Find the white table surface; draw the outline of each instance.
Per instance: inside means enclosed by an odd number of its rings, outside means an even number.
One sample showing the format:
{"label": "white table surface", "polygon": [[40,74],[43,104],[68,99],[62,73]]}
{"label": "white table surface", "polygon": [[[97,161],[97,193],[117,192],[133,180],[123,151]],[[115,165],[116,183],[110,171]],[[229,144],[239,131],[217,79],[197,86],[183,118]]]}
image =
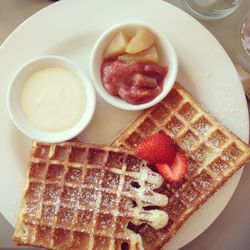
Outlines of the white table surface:
{"label": "white table surface", "polygon": [[[225,250],[250,250],[250,164],[247,164],[244,170],[238,186],[232,198],[229,203],[221,214],[211,226],[197,238],[181,249],[183,250],[194,250],[198,249],[209,250]],[[250,72],[250,57],[245,56],[241,48],[239,41],[239,27],[244,17],[250,10],[250,0],[243,0],[239,9],[231,15],[221,20],[213,21],[200,21],[217,39],[225,49],[233,61],[233,62],[241,64]],[[54,2],[47,0],[0,0],[0,44],[4,41],[7,36],[21,23],[30,16],[39,10]],[[0,216],[0,249],[13,248],[15,247],[11,240],[13,229],[4,218],[1,214]],[[181,0],[166,0],[166,1],[179,7],[185,10],[185,7]]]}

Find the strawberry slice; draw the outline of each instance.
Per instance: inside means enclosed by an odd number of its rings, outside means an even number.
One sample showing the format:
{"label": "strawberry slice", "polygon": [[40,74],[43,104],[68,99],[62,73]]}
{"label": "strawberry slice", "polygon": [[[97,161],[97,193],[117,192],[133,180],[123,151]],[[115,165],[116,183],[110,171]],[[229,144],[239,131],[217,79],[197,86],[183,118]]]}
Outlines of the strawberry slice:
{"label": "strawberry slice", "polygon": [[187,162],[185,154],[182,152],[177,152],[174,161],[171,165],[165,164],[156,164],[156,167],[160,174],[166,179],[170,182],[173,183],[178,182],[182,180],[187,170]]}
{"label": "strawberry slice", "polygon": [[172,164],[175,158],[176,152],[176,148],[174,143],[172,139],[167,135],[163,132],[159,132],[147,138],[140,143],[135,150],[135,155],[143,159],[144,159],[153,164],[159,163],[163,163]]}

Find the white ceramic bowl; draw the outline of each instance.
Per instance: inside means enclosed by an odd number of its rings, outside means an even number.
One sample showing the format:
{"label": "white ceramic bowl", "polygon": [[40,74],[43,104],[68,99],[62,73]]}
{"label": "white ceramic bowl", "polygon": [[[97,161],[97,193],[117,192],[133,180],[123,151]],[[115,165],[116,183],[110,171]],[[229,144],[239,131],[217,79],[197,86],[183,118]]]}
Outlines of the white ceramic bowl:
{"label": "white ceramic bowl", "polygon": [[[19,130],[24,134],[32,139],[44,142],[51,143],[59,142],[71,139],[77,135],[88,125],[91,120],[94,113],[95,109],[96,100],[95,91],[91,82],[78,67],[72,62],[68,59],[60,56],[48,55],[50,56],[42,56],[31,60],[24,64],[18,71],[14,76],[11,81],[9,86],[7,100],[8,110],[11,118],[14,123]],[[81,82],[85,92],[86,100],[86,106],[82,116],[78,122],[70,128],[63,131],[57,132],[47,132],[40,129],[34,126],[26,117],[22,110],[21,105],[21,93],[23,85],[26,79],[33,73],[41,69],[48,67],[59,67],[64,68],[70,71],[79,78]]]}
{"label": "white ceramic bowl", "polygon": [[[176,54],[174,49],[171,43],[164,34],[163,34],[155,28],[148,24],[139,22],[127,22],[113,26],[104,32],[99,38],[96,42],[92,50],[90,61],[90,74],[94,84],[97,91],[107,102],[116,107],[121,109],[128,110],[142,110],[150,107],[161,101],[169,92],[172,88],[175,82],[177,76],[178,66],[178,62]],[[102,83],[101,78],[101,72],[100,68],[103,61],[103,54],[104,50],[109,43],[115,35],[118,32],[122,30],[128,33],[135,33],[137,29],[142,27],[146,27],[155,34],[157,38],[156,45],[158,52],[160,56],[160,65],[168,65],[168,73],[164,79],[162,92],[152,100],[146,103],[137,105],[132,104],[128,103],[119,97],[113,96],[108,93],[105,89]]]}

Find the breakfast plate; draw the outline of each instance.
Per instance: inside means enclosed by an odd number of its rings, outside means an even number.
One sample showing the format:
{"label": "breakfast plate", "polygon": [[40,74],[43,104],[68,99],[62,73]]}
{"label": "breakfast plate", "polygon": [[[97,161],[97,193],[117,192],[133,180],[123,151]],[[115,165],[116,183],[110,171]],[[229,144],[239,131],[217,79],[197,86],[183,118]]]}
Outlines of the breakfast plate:
{"label": "breakfast plate", "polygon": [[[0,179],[1,193],[0,211],[11,225],[15,226],[25,177],[31,141],[19,132],[12,123],[7,112],[6,97],[8,84],[18,68],[31,59],[43,55],[53,54],[63,56],[72,60],[88,74],[90,53],[96,40],[107,29],[115,24],[126,21],[140,21],[150,23],[165,34],[172,43],[177,53],[179,64],[178,80],[188,90],[217,118],[243,140],[247,141],[249,134],[248,113],[244,93],[236,71],[231,61],[225,51],[211,34],[201,25],[197,21],[181,10],[163,1],[157,0],[112,0],[106,1],[90,0],[75,0],[73,5],[71,0],[63,0],[48,7],[28,19],[14,31],[0,47],[0,64],[1,96],[0,100],[2,133],[0,163],[1,175]],[[235,174],[208,202],[191,217],[168,244],[167,249],[176,249],[180,248],[195,238],[213,222],[223,210],[230,199],[239,181],[242,170]],[[138,115],[138,112],[124,111],[113,107],[105,102],[98,95],[96,110],[92,121],[87,128],[78,138],[82,140],[109,144],[116,134]]]}

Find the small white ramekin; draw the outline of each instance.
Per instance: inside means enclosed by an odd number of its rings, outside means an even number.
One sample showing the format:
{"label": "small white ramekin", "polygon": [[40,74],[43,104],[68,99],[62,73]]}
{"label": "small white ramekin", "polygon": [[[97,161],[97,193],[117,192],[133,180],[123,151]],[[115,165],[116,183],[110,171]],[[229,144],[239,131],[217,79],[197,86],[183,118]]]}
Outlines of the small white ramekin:
{"label": "small white ramekin", "polygon": [[[9,86],[7,96],[7,104],[9,113],[12,120],[18,129],[25,135],[35,140],[49,143],[53,143],[65,141],[75,137],[88,125],[92,118],[95,110],[96,98],[95,91],[91,82],[87,76],[81,71],[79,67],[70,60],[66,58],[60,56],[52,55],[42,56],[31,60],[24,64],[17,72],[12,79]],[[33,73],[41,69],[47,67],[61,67],[66,69],[70,71],[78,77],[82,83],[86,96],[86,106],[82,116],[80,120],[72,127],[66,130],[58,132],[47,132],[40,129],[34,126],[26,117],[22,110],[21,105],[21,93],[23,85],[26,79]]]}
{"label": "small white ramekin", "polygon": [[[142,110],[151,107],[159,102],[169,93],[173,86],[176,80],[178,69],[178,63],[177,56],[173,47],[171,43],[164,34],[159,31],[155,28],[148,24],[140,22],[126,22],[113,26],[104,32],[99,38],[96,42],[92,50],[90,58],[90,63],[89,67],[92,80],[97,91],[103,99],[112,105],[118,108],[126,110]],[[124,31],[128,33],[135,33],[136,30],[141,27],[145,27],[154,33],[157,37],[156,44],[160,57],[160,64],[168,66],[168,71],[166,76],[164,79],[162,92],[152,100],[146,103],[137,105],[132,104],[128,103],[119,97],[113,96],[108,93],[105,89],[102,83],[101,76],[101,67],[103,60],[103,53],[106,47],[112,39],[116,33],[120,31]]]}

